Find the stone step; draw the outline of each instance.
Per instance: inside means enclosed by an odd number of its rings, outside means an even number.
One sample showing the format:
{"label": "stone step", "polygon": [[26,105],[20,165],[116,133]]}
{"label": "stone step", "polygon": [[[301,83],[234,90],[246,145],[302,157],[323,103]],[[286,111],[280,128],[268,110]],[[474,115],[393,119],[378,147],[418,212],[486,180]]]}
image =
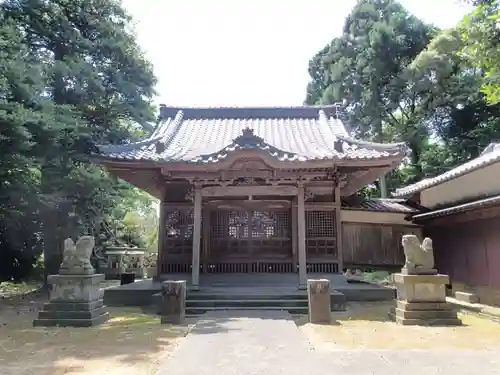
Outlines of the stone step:
{"label": "stone step", "polygon": [[259,299],[226,299],[222,300],[218,299],[210,299],[194,300],[188,299],[186,302],[186,307],[216,307],[220,306],[225,307],[273,307],[273,306],[286,308],[289,307],[307,307],[308,303],[307,299]]}
{"label": "stone step", "polygon": [[251,310],[255,311],[260,310],[287,311],[291,314],[308,314],[308,307],[295,307],[285,308],[278,306],[258,307],[254,306],[246,307],[238,306],[226,307],[219,306],[217,307],[186,307],[186,316],[196,316],[212,311],[228,311]]}
{"label": "stone step", "polygon": [[451,310],[407,310],[396,308],[393,313],[398,317],[406,319],[421,319],[425,320],[440,319],[456,319],[457,315],[455,311]]}
{"label": "stone step", "polygon": [[412,302],[402,301],[398,300],[397,303],[397,308],[408,311],[412,311],[445,310],[453,310],[453,306],[451,304],[444,302]]}
{"label": "stone step", "polygon": [[98,316],[97,316],[92,319],[77,319],[41,318],[35,319],[32,324],[36,327],[53,327],[57,326],[62,327],[90,327],[99,325],[107,321],[110,317],[107,312]]}
{"label": "stone step", "polygon": [[[201,300],[262,300],[288,300],[307,299],[307,293],[285,294],[275,294],[277,293],[267,294],[260,293],[258,294],[243,294],[225,293],[227,294],[219,293],[209,293],[189,292],[186,297],[186,299]],[[162,293],[157,293],[160,295]]]}
{"label": "stone step", "polygon": [[64,310],[44,310],[40,311],[38,315],[39,319],[53,319],[57,320],[64,319],[93,319],[106,313],[106,307],[102,306],[101,307],[88,311]]}
{"label": "stone step", "polygon": [[399,317],[391,313],[390,316],[392,320],[399,324],[404,325],[430,326],[461,326],[462,324],[461,320],[457,318],[447,318],[425,319],[411,319]]}

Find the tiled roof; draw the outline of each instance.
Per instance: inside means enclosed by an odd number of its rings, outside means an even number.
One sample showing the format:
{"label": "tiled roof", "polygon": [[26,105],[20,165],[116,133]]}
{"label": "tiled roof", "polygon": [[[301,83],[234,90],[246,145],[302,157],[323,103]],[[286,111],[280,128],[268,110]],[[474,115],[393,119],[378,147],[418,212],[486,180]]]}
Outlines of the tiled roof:
{"label": "tiled roof", "polygon": [[412,220],[417,221],[422,221],[427,220],[433,218],[445,216],[467,211],[475,209],[500,204],[500,195],[495,196],[477,200],[470,202],[461,204],[454,206],[431,211],[426,212],[418,214],[412,216]]}
{"label": "tiled roof", "polygon": [[346,128],[336,115],[336,108],[332,106],[313,107],[303,106],[298,107],[224,108],[177,108],[161,106],[159,125],[148,139],[133,144],[99,146],[100,156],[107,159],[130,160],[147,160],[165,162],[211,163],[223,159],[232,151],[240,149],[261,149],[280,160],[303,161],[318,159],[367,159],[404,158],[408,148],[402,143],[392,144],[382,144],[359,141],[351,138]]}
{"label": "tiled roof", "polygon": [[435,177],[424,179],[416,183],[396,190],[392,195],[395,197],[404,197],[438,185],[449,181],[495,163],[500,162],[500,143],[491,143],[478,157]]}
{"label": "tiled roof", "polygon": [[369,211],[386,212],[401,213],[414,214],[420,212],[420,207],[407,201],[404,199],[378,198],[374,198],[365,200],[353,200],[348,197],[342,200],[342,208],[346,209],[359,210]]}

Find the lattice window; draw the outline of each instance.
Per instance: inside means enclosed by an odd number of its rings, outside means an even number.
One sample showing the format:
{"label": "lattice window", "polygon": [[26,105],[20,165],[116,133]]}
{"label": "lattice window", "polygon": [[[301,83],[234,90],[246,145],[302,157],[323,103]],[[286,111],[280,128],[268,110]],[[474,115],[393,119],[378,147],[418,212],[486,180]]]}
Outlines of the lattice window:
{"label": "lattice window", "polygon": [[335,237],[335,215],[334,211],[306,211],[306,237],[311,238],[331,238]]}
{"label": "lattice window", "polygon": [[166,237],[187,240],[191,240],[193,236],[193,229],[194,225],[193,214],[192,208],[187,210],[178,210],[167,212],[166,219]]}
{"label": "lattice window", "polygon": [[249,217],[248,212],[228,212],[228,231],[227,236],[231,238],[249,238]]}
{"label": "lattice window", "polygon": [[280,238],[289,237],[289,217],[288,212],[264,212],[254,211],[252,219],[252,238]]}

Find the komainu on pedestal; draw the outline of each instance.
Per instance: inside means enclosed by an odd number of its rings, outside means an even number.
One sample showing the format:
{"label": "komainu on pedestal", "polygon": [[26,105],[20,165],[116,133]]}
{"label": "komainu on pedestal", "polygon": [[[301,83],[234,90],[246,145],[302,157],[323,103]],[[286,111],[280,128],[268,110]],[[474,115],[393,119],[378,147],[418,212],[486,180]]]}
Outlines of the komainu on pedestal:
{"label": "komainu on pedestal", "polygon": [[50,301],[44,305],[43,310],[39,312],[38,318],[32,323],[36,326],[61,326],[88,327],[100,324],[108,320],[109,316],[103,303],[102,294],[99,283],[105,279],[104,274],[96,274],[90,262],[90,257],[95,244],[93,236],[82,236],[74,243],[72,239],[65,239],[64,246],[63,260],[58,274],[48,276],[48,283],[51,284]]}
{"label": "komainu on pedestal", "polygon": [[449,282],[448,275],[439,274],[434,267],[434,257],[432,240],[426,237],[421,244],[416,235],[411,234],[402,236],[402,243],[406,260],[401,272],[394,275],[394,280],[397,290],[396,307],[391,311],[390,316],[396,323],[404,325],[418,325],[431,326],[444,325],[453,326],[462,324],[452,306],[446,303],[446,286]]}

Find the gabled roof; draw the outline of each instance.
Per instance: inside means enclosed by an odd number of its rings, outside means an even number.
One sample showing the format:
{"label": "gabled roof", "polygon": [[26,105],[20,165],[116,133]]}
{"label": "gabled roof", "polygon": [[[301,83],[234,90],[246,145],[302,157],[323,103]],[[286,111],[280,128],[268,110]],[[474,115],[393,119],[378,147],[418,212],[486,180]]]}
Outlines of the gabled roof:
{"label": "gabled roof", "polygon": [[260,149],[281,161],[300,161],[330,159],[363,159],[368,160],[390,158],[404,158],[408,148],[402,143],[384,144],[360,141],[351,138],[348,131],[336,114],[336,106],[262,107],[247,108],[239,107],[207,108],[178,108],[161,106],[159,125],[149,138],[139,142],[123,145],[107,145],[98,147],[101,153],[100,157],[105,159],[168,162],[211,163],[224,159],[230,152],[241,149]]}
{"label": "gabled roof", "polygon": [[500,143],[492,143],[485,148],[485,149],[478,157],[433,178],[426,178],[416,183],[396,190],[392,195],[395,197],[404,197],[433,187],[470,173],[474,171],[496,163],[500,161]]}

